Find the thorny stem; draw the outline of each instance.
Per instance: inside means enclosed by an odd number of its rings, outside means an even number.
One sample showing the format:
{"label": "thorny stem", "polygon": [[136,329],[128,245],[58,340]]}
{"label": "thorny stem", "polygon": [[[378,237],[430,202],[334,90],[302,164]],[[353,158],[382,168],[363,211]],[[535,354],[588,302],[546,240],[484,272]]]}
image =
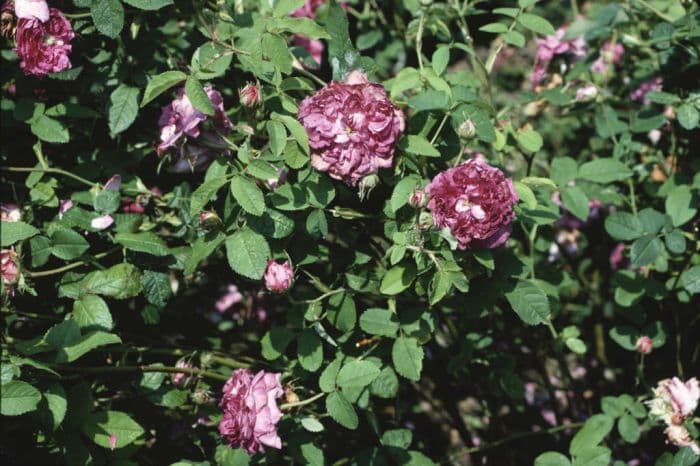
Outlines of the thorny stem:
{"label": "thorny stem", "polygon": [[322,392],[309,398],[297,402],[289,403],[284,403],[279,406],[280,410],[288,410],[292,408],[299,407],[309,404],[326,395],[326,393]]}
{"label": "thorny stem", "polygon": [[57,268],[40,271],[30,271],[28,270],[24,271],[25,274],[33,278],[49,276],[65,272],[81,266],[93,261],[107,256],[117,251],[121,250],[121,247],[116,247],[105,252],[97,254],[89,260],[83,260],[79,261]]}
{"label": "thorny stem", "polygon": [[422,51],[422,38],[424,30],[425,17],[426,11],[422,11],[419,20],[419,24],[416,39],[416,50],[419,67],[422,73],[424,68],[423,64]]}
{"label": "thorny stem", "polygon": [[53,168],[29,167],[17,167],[1,166],[0,170],[12,172],[38,172],[59,174],[73,179],[82,183],[90,187],[99,186],[99,183],[92,182],[86,179],[67,171],[61,169]]}
{"label": "thorny stem", "polygon": [[175,373],[182,373],[194,376],[199,376],[220,381],[227,381],[229,377],[217,373],[194,368],[187,368],[164,366],[145,365],[137,366],[119,366],[113,367],[109,366],[91,367],[80,367],[57,364],[47,364],[51,367],[57,370],[90,374],[106,373],[135,372],[145,373],[150,372]]}
{"label": "thorny stem", "polygon": [[448,111],[443,117],[441,121],[430,142],[431,145],[434,145],[444,126],[450,115]]}

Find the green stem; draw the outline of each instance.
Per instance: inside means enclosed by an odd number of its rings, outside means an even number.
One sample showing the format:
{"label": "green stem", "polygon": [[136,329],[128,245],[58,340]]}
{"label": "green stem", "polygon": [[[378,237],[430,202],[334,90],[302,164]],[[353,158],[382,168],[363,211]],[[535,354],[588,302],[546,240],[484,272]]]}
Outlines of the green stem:
{"label": "green stem", "polygon": [[667,22],[672,23],[674,22],[674,20],[665,14],[663,13],[655,7],[644,0],[636,0],[637,2],[652,12],[660,18]]}
{"label": "green stem", "polygon": [[312,73],[302,67],[303,68],[295,68],[299,73],[311,79],[321,86],[323,87],[326,86],[326,82],[325,82],[321,79]]}
{"label": "green stem", "polygon": [[138,366],[123,366],[113,367],[109,366],[93,367],[80,367],[57,364],[47,364],[51,367],[58,370],[88,374],[113,373],[122,373],[137,372],[144,373],[151,372],[174,373],[182,373],[194,376],[199,376],[220,381],[227,381],[228,377],[224,375],[195,368],[186,368],[163,366],[146,365]]}
{"label": "green stem", "polygon": [[59,174],[73,179],[82,183],[90,187],[99,186],[99,183],[92,182],[86,179],[67,171],[61,169],[51,168],[27,167],[15,167],[1,166],[0,170],[12,172],[38,172]]}
{"label": "green stem", "polygon": [[[498,44],[489,54],[485,63],[485,68],[487,73],[490,74],[491,73],[496,60],[499,54],[505,45],[505,41],[501,35]],[[511,32],[514,28],[517,23],[517,18],[522,12],[522,7],[518,12],[516,16],[512,21],[506,33]]]}
{"label": "green stem", "polygon": [[424,30],[425,16],[426,12],[427,11],[423,10],[419,19],[419,23],[418,28],[416,39],[416,50],[419,67],[422,73],[424,68],[423,64],[422,51],[422,38]]}
{"label": "green stem", "polygon": [[58,268],[45,270],[41,271],[31,271],[27,270],[23,272],[23,273],[32,278],[43,277],[57,274],[65,272],[81,266],[93,261],[97,259],[100,259],[117,251],[121,250],[121,247],[117,247],[105,252],[97,254],[89,260],[83,260],[72,263]]}
{"label": "green stem", "polygon": [[300,407],[309,404],[326,395],[326,393],[322,392],[307,399],[296,402],[282,404],[279,406],[280,410],[288,410],[295,407]]}
{"label": "green stem", "polygon": [[579,15],[579,10],[577,2],[577,0],[571,0],[571,6],[573,13],[574,18],[578,17]]}
{"label": "green stem", "polygon": [[321,301],[326,298],[328,297],[345,291],[345,288],[338,288],[338,289],[327,292],[316,298],[303,301],[306,302],[304,303],[310,304]]}
{"label": "green stem", "polygon": [[443,117],[436,131],[431,139],[430,144],[434,145],[444,126],[450,115],[448,111]]}
{"label": "green stem", "polygon": [[631,178],[630,178],[626,181],[628,181],[628,185],[630,190],[630,198],[632,211],[635,216],[637,215],[636,196],[635,191],[634,184]]}

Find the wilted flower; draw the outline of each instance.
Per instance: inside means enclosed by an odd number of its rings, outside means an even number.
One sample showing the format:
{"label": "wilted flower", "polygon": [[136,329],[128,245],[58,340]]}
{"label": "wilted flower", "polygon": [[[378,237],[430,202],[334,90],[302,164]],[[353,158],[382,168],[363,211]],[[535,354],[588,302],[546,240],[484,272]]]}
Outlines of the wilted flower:
{"label": "wilted flower", "polygon": [[210,118],[195,108],[185,93],[184,88],[179,89],[176,99],[163,108],[159,121],[161,141],[155,150],[160,157],[169,152],[175,156],[175,164],[172,171],[180,172],[204,167],[219,153],[226,151],[225,141],[217,133],[228,134],[232,129],[233,125],[225,113],[222,94],[210,87],[205,87],[205,91],[215,109],[212,128],[203,132],[200,127]]}
{"label": "wilted flower", "polygon": [[697,455],[700,455],[700,447],[692,438],[686,427],[682,425],[671,425],[666,428],[664,432],[667,436],[669,442],[680,447],[690,447],[693,452]]}
{"label": "wilted flower", "polygon": [[226,311],[236,304],[241,302],[244,298],[235,284],[229,284],[226,291],[216,302],[215,307],[218,311],[222,313]]}
{"label": "wilted flower", "polygon": [[9,203],[5,204],[0,204],[0,220],[7,222],[15,222],[20,221],[22,216],[21,211],[18,205],[13,203]]}
{"label": "wilted flower", "polygon": [[434,224],[439,228],[447,227],[458,242],[460,250],[470,247],[494,248],[504,243],[510,235],[511,223],[515,216],[514,205],[519,200],[511,179],[505,177],[499,169],[492,167],[482,158],[478,157],[438,174],[426,188],[430,197],[428,208],[432,213]]}
{"label": "wilted flower", "polygon": [[122,179],[120,175],[116,174],[115,174],[106,182],[103,188],[103,190],[109,190],[117,192],[121,189]]}
{"label": "wilted flower", "polygon": [[563,38],[568,27],[563,26],[558,29],[554,35],[547,36],[542,39],[537,39],[537,49],[535,62],[531,79],[532,86],[538,85],[546,76],[549,64],[556,56],[563,55],[571,56],[575,60],[579,60],[585,57],[587,50],[586,42],[581,37],[564,40]]}
{"label": "wilted flower", "polygon": [[254,375],[247,369],[236,369],[223,388],[223,393],[220,406],[223,411],[223,417],[219,425],[219,432],[226,443],[233,448],[243,448],[250,454],[264,451],[264,446],[281,449],[281,440],[276,431],[276,425],[283,415],[276,403],[276,399],[282,396],[284,392],[280,384],[280,374],[261,371]]}
{"label": "wilted flower", "polygon": [[379,168],[391,167],[394,151],[394,145],[405,127],[404,116],[401,110],[394,106],[381,85],[369,82],[361,71],[352,71],[344,82],[334,81],[313,95],[305,98],[299,106],[298,117],[308,133],[310,146],[312,150],[311,163],[318,170],[328,172],[331,177],[342,181],[354,187],[363,177],[377,172]]}
{"label": "wilted flower", "polygon": [[663,420],[667,425],[676,424],[681,424],[683,420],[692,414],[697,407],[700,396],[700,384],[696,378],[692,378],[684,383],[677,376],[670,379],[661,380],[653,390],[655,398],[648,402],[651,414]]}
{"label": "wilted flower", "polygon": [[474,138],[476,135],[476,129],[475,125],[471,119],[467,119],[461,123],[458,129],[458,133],[461,139],[468,140]]}
{"label": "wilted flower", "polygon": [[4,285],[12,285],[16,283],[19,276],[19,267],[17,261],[17,253],[12,249],[2,249],[0,252],[0,261],[2,281]]}
{"label": "wilted flower", "polygon": [[44,22],[33,17],[18,19],[15,36],[16,44],[15,50],[20,59],[20,67],[25,74],[42,77],[50,73],[56,73],[72,67],[68,54],[73,50],[70,42],[75,37],[70,23],[58,9],[51,8],[48,20]]}
{"label": "wilted flower", "polygon": [[48,21],[50,17],[48,3],[44,0],[14,0],[15,15],[21,19],[30,19],[35,18],[43,22]]}
{"label": "wilted flower", "polygon": [[239,98],[242,105],[248,107],[252,107],[256,106],[260,103],[261,99],[260,89],[259,86],[253,83],[249,83],[239,90]]}
{"label": "wilted flower", "polygon": [[629,96],[630,100],[642,102],[647,105],[650,102],[647,96],[648,93],[654,91],[661,91],[663,87],[663,80],[660,76],[648,80],[641,83],[638,88],[630,92]]}
{"label": "wilted flower", "polygon": [[649,336],[644,335],[639,337],[636,342],[635,346],[637,351],[641,354],[647,354],[651,352],[653,348],[653,341]]}
{"label": "wilted flower", "polygon": [[114,222],[114,218],[107,214],[93,219],[91,221],[91,228],[98,230],[103,230],[110,227]]}
{"label": "wilted flower", "polygon": [[[190,376],[184,372],[172,373],[171,379],[174,385],[178,386],[184,386],[189,380]],[[193,367],[191,364],[183,360],[179,360],[174,367],[181,368],[186,368],[188,369]]]}
{"label": "wilted flower", "polygon": [[267,266],[264,276],[265,285],[268,290],[277,293],[281,293],[290,288],[294,278],[294,273],[291,264],[288,260],[280,264],[273,260],[269,260]]}

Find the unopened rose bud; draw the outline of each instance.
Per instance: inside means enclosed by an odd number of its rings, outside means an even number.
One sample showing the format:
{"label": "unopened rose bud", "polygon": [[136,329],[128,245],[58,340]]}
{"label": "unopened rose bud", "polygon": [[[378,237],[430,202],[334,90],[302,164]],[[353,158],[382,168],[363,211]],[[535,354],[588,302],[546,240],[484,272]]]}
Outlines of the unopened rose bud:
{"label": "unopened rose bud", "polygon": [[473,139],[476,135],[476,129],[475,125],[471,119],[468,119],[461,123],[458,129],[458,133],[460,137],[464,140],[468,140]]}
{"label": "unopened rose bud", "polygon": [[246,86],[239,90],[239,98],[242,105],[248,107],[254,107],[260,104],[261,99],[260,90],[259,86],[253,83],[248,83]]}
{"label": "unopened rose bud", "polygon": [[653,342],[651,338],[645,335],[638,338],[636,342],[636,347],[637,351],[641,354],[647,354],[651,352],[653,348]]}
{"label": "unopened rose bud", "polygon": [[426,202],[426,195],[424,191],[420,189],[417,189],[411,193],[408,201],[411,206],[415,208],[420,208],[425,206]]}
{"label": "unopened rose bud", "polygon": [[421,212],[419,216],[418,224],[420,229],[425,230],[430,229],[433,225],[433,218],[431,213],[427,212]]}
{"label": "unopened rose bud", "polygon": [[589,102],[594,100],[598,95],[598,90],[594,85],[589,85],[578,89],[576,93],[575,100],[579,102]]}
{"label": "unopened rose bud", "polygon": [[374,188],[376,187],[379,182],[379,178],[376,174],[372,174],[365,177],[360,180],[359,187],[359,196],[361,200],[365,200],[369,195]]}
{"label": "unopened rose bud", "polygon": [[286,403],[295,403],[299,401],[299,399],[298,395],[294,392],[292,388],[288,386],[285,386],[284,391]]}
{"label": "unopened rose bud", "polygon": [[215,213],[210,211],[204,211],[200,213],[199,219],[200,221],[200,226],[205,230],[210,231],[214,231],[218,230],[222,227],[223,223],[219,216]]}
{"label": "unopened rose bud", "polygon": [[269,260],[264,276],[265,285],[268,290],[276,293],[280,293],[284,292],[291,287],[294,277],[294,273],[291,264],[288,260],[280,264],[273,260]]}
{"label": "unopened rose bud", "polygon": [[[190,378],[189,374],[183,372],[173,373],[171,379],[173,384],[179,387],[186,385]],[[176,364],[176,368],[184,368],[188,369],[193,367],[191,364],[185,361],[180,360]]]}
{"label": "unopened rose bud", "polygon": [[210,403],[212,399],[210,392],[208,390],[200,389],[196,389],[191,396],[193,403],[198,405],[202,405]]}

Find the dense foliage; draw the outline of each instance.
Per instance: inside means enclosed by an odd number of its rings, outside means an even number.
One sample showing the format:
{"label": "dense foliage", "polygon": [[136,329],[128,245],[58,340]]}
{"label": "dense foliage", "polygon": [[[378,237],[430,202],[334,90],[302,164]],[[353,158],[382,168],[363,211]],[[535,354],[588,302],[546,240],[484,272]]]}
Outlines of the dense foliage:
{"label": "dense foliage", "polygon": [[1,124],[2,280],[2,464],[184,465],[317,464],[399,465],[470,464],[560,466],[690,466],[698,462],[700,376],[700,173],[700,7],[689,0],[570,1],[294,0],[14,0],[2,4]]}

